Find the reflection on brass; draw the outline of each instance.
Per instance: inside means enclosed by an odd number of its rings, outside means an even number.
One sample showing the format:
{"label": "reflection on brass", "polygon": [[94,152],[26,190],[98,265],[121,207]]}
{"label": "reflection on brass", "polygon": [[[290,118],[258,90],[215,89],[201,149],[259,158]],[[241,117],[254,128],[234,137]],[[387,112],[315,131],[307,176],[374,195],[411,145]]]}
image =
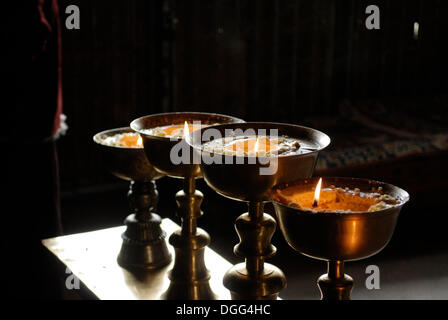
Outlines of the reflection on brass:
{"label": "reflection on brass", "polygon": [[128,193],[128,198],[131,210],[134,212],[125,219],[126,230],[122,235],[123,242],[117,260],[122,267],[129,269],[154,269],[162,267],[170,263],[171,259],[171,255],[168,250],[165,239],[166,235],[160,226],[161,222],[160,216],[152,212],[156,207],[158,195],[155,184],[155,180],[162,177],[149,163],[142,148],[127,148],[110,146],[102,144],[104,138],[120,133],[133,132],[131,128],[118,128],[99,133],[94,136],[94,140],[102,153],[104,162],[109,171],[119,178],[125,180],[130,181],[130,189]]}
{"label": "reflection on brass", "polygon": [[212,291],[209,284],[210,275],[205,265],[204,256],[204,250],[210,242],[210,237],[204,230],[197,228],[197,219],[203,214],[200,208],[203,198],[202,193],[195,188],[195,179],[203,176],[198,164],[193,163],[192,151],[189,164],[173,164],[170,157],[171,150],[178,142],[189,148],[184,139],[179,139],[149,135],[145,130],[156,127],[189,122],[199,121],[203,124],[208,124],[242,122],[242,120],[232,117],[223,115],[206,113],[186,113],[171,113],[151,115],[134,120],[131,124],[131,128],[142,135],[145,152],[149,161],[157,171],[171,177],[184,179],[184,188],[175,195],[178,208],[177,214],[182,220],[181,230],[174,232],[169,239],[170,244],[175,248],[175,258],[174,265],[169,274],[170,286],[161,298],[173,300],[205,300],[216,299],[216,295]]}
{"label": "reflection on brass", "polygon": [[[263,212],[263,202],[269,200],[270,189],[278,184],[302,178],[307,178],[312,175],[317,158],[318,151],[326,147],[330,141],[329,137],[319,131],[299,126],[274,123],[244,123],[214,126],[214,129],[219,131],[223,136],[226,130],[266,129],[269,135],[269,129],[278,129],[278,134],[298,139],[307,145],[315,147],[307,153],[281,156],[277,158],[277,171],[271,175],[260,175],[260,168],[269,166],[269,163],[259,163],[249,164],[247,160],[235,155],[226,155],[221,164],[201,162],[201,170],[208,185],[222,195],[236,200],[248,202],[249,211],[238,218],[235,225],[241,242],[235,246],[234,251],[236,255],[245,259],[245,263],[235,265],[224,276],[224,284],[230,291],[233,299],[277,299],[279,293],[286,285],[286,279],[282,271],[276,267],[263,262],[275,254],[276,249],[270,242],[276,228],[276,223],[274,219]],[[202,142],[192,138],[195,133],[191,133],[189,140],[195,151],[203,155],[211,154],[201,148]]]}
{"label": "reflection on brass", "polygon": [[129,216],[125,219],[126,231],[122,235],[123,242],[118,259],[118,263],[122,266],[128,269],[153,269],[165,266],[171,261],[171,256],[168,251],[165,239],[166,234],[160,227],[161,220],[160,216],[151,212],[157,201],[157,192],[155,188],[155,182],[151,181],[147,182],[137,182],[131,182],[130,190],[128,196],[131,207],[136,213]]}
{"label": "reflection on brass", "polygon": [[340,260],[331,260],[327,262],[328,265],[327,274],[320,276],[317,283],[321,293],[321,300],[349,300],[350,296],[354,283],[353,279],[348,275],[344,274],[344,262]]}
{"label": "reflection on brass", "polygon": [[147,129],[175,124],[182,124],[186,121],[191,124],[195,121],[200,121],[203,125],[209,124],[243,122],[243,120],[233,117],[224,115],[209,113],[187,112],[180,112],[178,113],[166,113],[147,116],[134,120],[131,124],[131,128],[137,132],[142,136],[147,158],[156,170],[162,174],[176,178],[191,177],[201,178],[202,176],[199,164],[193,164],[193,159],[191,155],[189,164],[174,164],[171,159],[170,154],[173,147],[179,143],[186,144],[185,140],[173,138],[149,135],[147,133]]}
{"label": "reflection on brass", "polygon": [[271,257],[275,254],[276,249],[270,242],[276,228],[276,223],[274,219],[263,212],[263,202],[248,202],[249,212],[244,214],[237,218],[235,226],[241,242],[235,246],[234,251],[236,255],[245,259],[245,263],[238,264],[231,268],[225,275],[223,281],[224,285],[231,293],[232,299],[237,300],[273,300],[277,299],[279,293],[286,285],[286,279],[282,271],[278,268],[270,264],[264,263],[264,260]]}
{"label": "reflection on brass", "polygon": [[174,232],[169,239],[170,244],[175,248],[175,260],[173,268],[169,273],[170,285],[167,291],[162,295],[162,299],[172,300],[185,299],[189,300],[194,299],[211,300],[216,298],[209,285],[210,274],[205,265],[204,260],[204,251],[206,247],[210,242],[210,237],[204,230],[197,228],[196,219],[203,214],[200,208],[202,202],[203,196],[201,192],[195,190],[195,182],[193,177],[189,177],[184,180],[184,188],[176,194],[176,201],[178,205],[178,214],[182,220],[181,230]]}
{"label": "reflection on brass", "polygon": [[[348,187],[350,189],[359,188],[361,192],[372,192],[372,188],[376,191],[380,186],[383,192],[399,200],[399,203],[389,208],[373,212],[351,213],[320,212],[312,213],[288,206],[278,201],[273,202],[283,236],[291,247],[302,254],[317,259],[328,261],[328,273],[319,278],[318,284],[321,291],[322,299],[334,299],[338,300],[349,299],[354,280],[343,272],[344,262],[363,259],[374,255],[383,249],[391,239],[402,206],[410,199],[407,192],[392,185],[365,179],[324,177],[322,182],[328,186]],[[300,185],[309,186],[309,190],[316,185],[318,179],[308,179],[281,185],[274,188],[273,197],[275,201],[275,191],[294,185]]]}

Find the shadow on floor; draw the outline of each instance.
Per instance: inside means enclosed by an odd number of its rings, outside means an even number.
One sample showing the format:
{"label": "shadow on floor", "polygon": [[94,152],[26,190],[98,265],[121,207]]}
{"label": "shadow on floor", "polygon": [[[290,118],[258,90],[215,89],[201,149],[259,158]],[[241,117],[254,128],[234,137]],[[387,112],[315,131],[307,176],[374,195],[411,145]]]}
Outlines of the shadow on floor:
{"label": "shadow on floor", "polygon": [[[445,235],[448,219],[438,205],[431,207],[420,208],[416,202],[404,207],[392,240],[382,252],[368,259],[347,263],[345,271],[355,279],[355,285],[352,295],[352,299],[448,299],[448,242]],[[65,234],[69,234],[96,230],[121,225],[129,212],[126,195],[128,186],[124,182],[107,191],[66,196],[62,200],[62,211]],[[199,219],[199,226],[208,231],[212,239],[210,247],[232,263],[240,262],[242,260],[233,255],[233,247],[239,240],[233,225],[236,218],[246,210],[246,205],[225,198],[212,191],[201,179],[197,184],[197,188],[205,194],[202,206],[205,215]],[[276,256],[269,261],[282,269],[287,277],[288,286],[280,295],[285,299],[320,299],[320,294],[316,285],[317,278],[327,270],[325,262],[311,259],[296,253],[286,243],[277,231],[272,240],[278,250]],[[174,200],[175,193],[181,188],[182,184],[180,180],[164,178],[158,181],[159,199],[158,213],[163,217],[167,217],[179,223],[175,214],[176,206]],[[367,276],[366,270],[367,265],[377,265],[380,270],[380,290],[367,290],[365,284]],[[272,206],[266,205],[266,212],[273,214]]]}

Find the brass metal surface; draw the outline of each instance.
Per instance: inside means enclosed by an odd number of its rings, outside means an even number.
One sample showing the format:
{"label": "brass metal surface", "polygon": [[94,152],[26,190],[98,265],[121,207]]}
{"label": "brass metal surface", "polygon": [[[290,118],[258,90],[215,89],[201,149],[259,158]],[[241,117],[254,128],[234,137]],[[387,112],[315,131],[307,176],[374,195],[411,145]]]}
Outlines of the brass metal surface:
{"label": "brass metal surface", "polygon": [[[163,299],[178,300],[208,300],[217,298],[209,284],[210,274],[205,266],[204,255],[204,250],[210,242],[210,237],[204,230],[197,228],[197,220],[203,213],[200,208],[203,198],[202,193],[195,188],[195,179],[202,177],[199,164],[193,162],[191,148],[183,138],[177,138],[162,137],[148,134],[147,129],[179,123],[199,121],[203,124],[209,124],[242,122],[243,120],[228,116],[209,113],[181,112],[150,115],[134,120],[130,127],[142,136],[145,151],[149,161],[157,171],[172,177],[184,179],[184,188],[176,194],[176,200],[178,207],[177,213],[182,222],[181,230],[174,232],[170,237],[169,242],[175,249],[175,263],[169,274],[170,286],[163,295]],[[190,163],[181,164],[174,164],[171,158],[171,149],[179,143],[183,145],[190,153]]]}
{"label": "brass metal surface", "polygon": [[381,187],[384,193],[399,199],[399,203],[389,208],[373,212],[351,213],[321,212],[313,213],[289,206],[279,202],[275,195],[276,191],[291,186],[303,186],[303,190],[312,190],[319,178],[302,180],[281,185],[274,188],[272,195],[275,210],[283,236],[291,247],[302,254],[317,259],[328,261],[329,273],[320,278],[318,283],[321,290],[323,299],[348,299],[353,282],[351,278],[343,274],[343,261],[349,261],[363,259],[371,256],[382,250],[390,240],[394,231],[401,208],[410,199],[407,192],[390,184],[364,179],[323,177],[324,186],[348,187],[350,189],[359,188],[361,192],[371,192]]}
{"label": "brass metal surface", "polygon": [[194,164],[192,160],[189,164],[173,164],[170,157],[171,150],[177,143],[186,144],[185,140],[181,138],[173,138],[150,135],[145,130],[161,126],[165,126],[175,124],[182,124],[186,121],[192,123],[195,121],[201,121],[202,124],[233,123],[243,122],[243,120],[229,116],[211,113],[187,112],[179,112],[177,113],[166,113],[150,115],[139,118],[131,122],[131,128],[137,132],[142,136],[146,154],[149,161],[154,167],[158,171],[168,176],[176,178],[192,177],[201,178],[201,172],[199,164]]}
{"label": "brass metal surface", "polygon": [[184,178],[184,188],[176,194],[176,201],[178,205],[178,214],[181,218],[182,222],[181,230],[174,232],[169,239],[170,244],[175,248],[175,262],[173,268],[168,275],[171,282],[169,287],[163,295],[163,299],[174,300],[212,300],[218,298],[213,292],[209,285],[210,274],[205,265],[204,256],[204,251],[210,242],[210,237],[204,230],[197,228],[197,224],[196,219],[202,215],[200,208],[202,202],[203,196],[201,192],[195,190],[195,184],[194,177]]}
{"label": "brass metal surface", "polygon": [[117,259],[118,263],[123,267],[130,269],[154,269],[162,267],[171,262],[172,257],[168,250],[166,242],[166,232],[160,228],[161,220],[160,216],[152,212],[156,206],[158,197],[154,181],[147,181],[143,182],[137,181],[132,181],[129,188],[128,197],[131,209],[136,213],[130,215],[125,219],[126,231],[122,234],[123,244]]}
{"label": "brass metal surface", "polygon": [[272,257],[276,253],[276,248],[271,243],[271,239],[275,231],[276,223],[274,219],[263,212],[263,202],[253,202],[248,204],[249,211],[236,219],[235,227],[241,242],[234,247],[234,253],[238,256],[245,259],[245,263],[238,264],[228,270],[223,279],[224,286],[230,290],[233,299],[238,300],[276,300],[280,291],[286,287],[286,279],[282,271],[278,268],[270,264],[264,263],[265,259]]}
{"label": "brass metal surface", "polygon": [[327,274],[324,274],[319,277],[317,282],[321,295],[321,300],[349,300],[350,296],[354,283],[353,278],[346,274],[344,274],[344,262],[340,260],[331,260],[327,262]]}
{"label": "brass metal surface", "polygon": [[131,181],[149,181],[156,180],[162,177],[163,175],[156,171],[148,161],[143,148],[133,148],[103,145],[102,141],[107,137],[122,133],[130,132],[135,133],[130,127],[123,127],[104,131],[94,135],[93,139],[96,144],[97,148],[101,152],[102,160],[108,170],[114,175],[122,180]]}
{"label": "brass metal surface", "polygon": [[102,158],[108,170],[117,177],[130,182],[130,188],[128,194],[129,205],[132,212],[125,220],[126,230],[122,235],[123,242],[117,258],[120,265],[129,269],[155,269],[167,265],[172,259],[165,240],[166,234],[160,227],[161,219],[154,211],[157,205],[158,195],[155,183],[162,175],[156,171],[148,161],[143,148],[130,148],[104,145],[102,141],[107,137],[128,132],[135,132],[130,128],[118,128],[97,133],[93,138],[102,154]]}
{"label": "brass metal surface", "polygon": [[[162,268],[151,270],[128,270],[121,267],[117,262],[116,255],[122,244],[120,235],[125,232],[126,226],[121,226],[96,231],[81,233],[48,239],[42,241],[45,247],[55,255],[62,265],[70,270],[63,274],[63,281],[73,273],[80,281],[82,286],[93,296],[102,300],[159,300],[170,284],[168,277],[168,272],[174,266],[174,261]],[[227,300],[231,298],[228,291],[222,284],[222,276],[232,265],[212,249],[205,247],[204,254],[211,276],[209,283],[211,288],[219,300]],[[163,219],[161,225],[162,229],[169,233],[175,232],[180,227],[169,219]],[[169,252],[174,256],[174,250],[172,246],[168,246]]]}
{"label": "brass metal surface", "polygon": [[[227,130],[244,130],[252,129],[256,130],[263,129],[269,135],[269,129],[277,129],[279,136],[286,135],[293,138],[296,138],[303,142],[314,146],[313,150],[304,154],[282,155],[275,157],[277,164],[277,171],[271,175],[260,175],[260,168],[266,168],[270,166],[271,162],[263,164],[258,162],[253,164],[248,163],[248,157],[233,155],[226,155],[222,157],[222,163],[214,163],[208,164],[201,162],[201,170],[208,185],[217,192],[226,197],[241,201],[269,201],[269,191],[276,185],[287,182],[311,177],[313,173],[317,158],[319,152],[329,145],[331,139],[325,134],[313,129],[300,126],[280,123],[256,122],[247,122],[214,126],[213,129],[219,131],[224,136]],[[213,156],[213,153],[201,150],[202,144],[207,141],[201,141],[197,137],[202,135],[205,128],[190,134],[189,143],[194,147],[195,151],[200,153],[203,157],[208,156]]]}
{"label": "brass metal surface", "polygon": [[[317,159],[318,152],[327,146],[331,142],[328,136],[316,130],[299,126],[275,123],[240,123],[223,125],[212,127],[224,137],[227,130],[266,129],[269,135],[269,129],[277,129],[279,136],[286,135],[314,146],[314,150],[304,154],[277,156],[277,171],[271,175],[260,175],[260,168],[269,167],[270,163],[249,163],[247,157],[229,155],[223,156],[222,163],[201,162],[201,169],[207,184],[217,192],[226,197],[237,200],[248,202],[248,212],[237,218],[235,226],[241,242],[235,246],[234,251],[236,255],[245,259],[245,263],[237,264],[228,271],[224,277],[224,285],[230,290],[233,299],[277,299],[279,293],[286,285],[286,279],[282,271],[275,266],[265,263],[265,259],[272,257],[277,250],[271,243],[271,239],[275,231],[276,223],[274,219],[263,212],[263,202],[269,199],[270,189],[277,184],[311,176]],[[206,128],[190,134],[188,142],[200,156],[213,156],[212,152],[202,151],[202,145],[205,141],[198,139]]]}

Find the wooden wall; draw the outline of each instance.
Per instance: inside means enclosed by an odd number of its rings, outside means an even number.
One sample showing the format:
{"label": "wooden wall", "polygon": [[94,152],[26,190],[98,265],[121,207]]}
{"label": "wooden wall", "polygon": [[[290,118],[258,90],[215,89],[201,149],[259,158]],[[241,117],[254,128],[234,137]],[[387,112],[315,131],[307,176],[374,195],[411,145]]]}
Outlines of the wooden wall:
{"label": "wooden wall", "polygon": [[64,1],[59,2],[62,25],[65,20],[65,7],[70,4],[76,4],[80,9],[80,30],[68,30],[63,27],[63,74],[64,112],[67,116],[69,129],[66,136],[59,141],[61,176],[63,190],[72,191],[87,186],[117,181],[102,169],[102,163],[92,139],[93,135],[99,131],[128,125],[135,118],[147,114],[168,110],[168,101],[162,97],[169,97],[164,80],[164,74],[168,73],[163,66],[164,60],[162,53],[163,40],[165,35],[162,29],[163,19],[160,1],[92,1],[88,0],[78,1]]}
{"label": "wooden wall", "polygon": [[[101,161],[97,156],[91,137],[100,130],[128,125],[131,120],[139,116],[156,112],[193,110],[219,112],[239,116],[249,120],[267,120],[299,123],[307,115],[335,115],[342,99],[384,98],[394,96],[428,96],[446,93],[448,86],[446,78],[448,53],[446,41],[448,2],[440,0],[378,0],[373,2],[381,9],[381,30],[367,30],[365,26],[365,9],[372,1],[354,0],[151,0],[113,1],[61,0],[60,5],[62,24],[65,19],[65,7],[70,4],[78,5],[81,12],[81,29],[76,31],[63,29],[64,112],[68,115],[69,132],[60,142],[61,173],[64,189],[71,190],[110,181],[109,175],[101,170]],[[418,39],[414,37],[414,22],[420,26]]]}

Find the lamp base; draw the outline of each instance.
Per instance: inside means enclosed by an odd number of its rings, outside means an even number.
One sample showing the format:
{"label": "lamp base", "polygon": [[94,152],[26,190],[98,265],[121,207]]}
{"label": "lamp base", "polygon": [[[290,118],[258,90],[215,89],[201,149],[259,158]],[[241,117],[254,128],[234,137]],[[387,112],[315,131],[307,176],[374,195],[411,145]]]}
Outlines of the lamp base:
{"label": "lamp base", "polygon": [[225,275],[223,281],[224,285],[230,292],[233,300],[276,300],[280,291],[286,286],[286,278],[282,271],[278,268],[268,263],[264,263],[263,272],[255,276],[251,276],[248,271],[245,263],[240,263],[231,268]]}
{"label": "lamp base", "polygon": [[123,240],[121,249],[117,259],[118,264],[125,269],[143,269],[150,270],[160,268],[170,263],[172,258],[168,250],[165,239],[166,233],[160,228],[161,218],[156,214],[152,213],[150,219],[146,221],[138,221],[134,213],[130,215],[125,219],[126,230],[122,235]]}
{"label": "lamp base", "polygon": [[178,214],[182,220],[182,224],[181,229],[173,233],[169,239],[169,243],[175,248],[175,259],[173,267],[169,274],[170,285],[166,292],[161,296],[161,299],[174,300],[212,300],[218,298],[212,291],[209,284],[210,274],[205,265],[204,256],[205,248],[210,244],[210,237],[207,232],[197,227],[197,219],[203,214],[200,208],[203,198],[203,194],[195,188],[195,177],[186,177],[184,180],[184,188],[176,194],[176,200],[178,207]]}

